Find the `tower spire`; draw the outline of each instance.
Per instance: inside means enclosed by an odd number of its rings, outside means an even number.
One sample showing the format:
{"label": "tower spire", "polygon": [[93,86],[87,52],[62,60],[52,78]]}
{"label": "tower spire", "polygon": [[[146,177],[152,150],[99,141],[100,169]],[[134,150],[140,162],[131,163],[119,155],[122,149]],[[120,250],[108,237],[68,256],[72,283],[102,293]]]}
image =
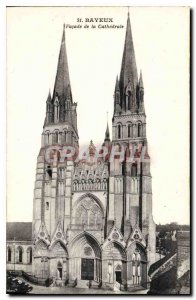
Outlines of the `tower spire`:
{"label": "tower spire", "polygon": [[124,89],[128,84],[130,85],[132,89],[136,89],[136,87],[138,83],[138,78],[136,62],[132,34],[130,19],[129,14],[129,10],[128,12],[127,23],[125,41],[124,45],[124,49],[121,67],[120,78],[120,85],[121,93],[123,93]]}
{"label": "tower spire", "polygon": [[140,70],[139,84],[140,89],[141,88],[144,88],[143,83],[142,71]]}
{"label": "tower spire", "polygon": [[108,122],[107,120],[107,125],[105,133],[105,137],[104,141],[110,141],[110,134],[109,129]]}
{"label": "tower spire", "polygon": [[51,93],[49,88],[48,99],[47,97],[47,102],[50,102],[51,100]]}
{"label": "tower spire", "polygon": [[119,91],[119,85],[118,76],[117,74],[115,87],[115,92],[118,91]]}
{"label": "tower spire", "polygon": [[53,101],[57,95],[60,100],[65,100],[67,93],[71,93],[71,88],[69,74],[68,63],[66,50],[65,37],[65,23],[63,26],[63,31],[60,49],[58,61],[57,70],[54,88],[53,97]]}

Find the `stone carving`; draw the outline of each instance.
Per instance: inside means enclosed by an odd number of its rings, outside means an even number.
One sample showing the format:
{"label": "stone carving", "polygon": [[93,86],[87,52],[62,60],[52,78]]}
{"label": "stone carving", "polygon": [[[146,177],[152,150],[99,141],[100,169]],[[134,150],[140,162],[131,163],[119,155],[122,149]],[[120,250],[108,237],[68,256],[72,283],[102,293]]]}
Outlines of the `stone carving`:
{"label": "stone carving", "polygon": [[84,249],[84,253],[87,257],[88,256],[92,255],[92,248],[90,246],[86,246]]}
{"label": "stone carving", "polygon": [[61,232],[57,232],[56,236],[57,238],[61,238],[62,234]]}
{"label": "stone carving", "polygon": [[112,234],[112,238],[115,240],[117,240],[119,238],[119,234],[115,232]]}
{"label": "stone carving", "polygon": [[79,202],[75,210],[75,222],[76,224],[95,225],[101,225],[102,223],[102,213],[101,209],[94,199],[89,197],[86,197]]}

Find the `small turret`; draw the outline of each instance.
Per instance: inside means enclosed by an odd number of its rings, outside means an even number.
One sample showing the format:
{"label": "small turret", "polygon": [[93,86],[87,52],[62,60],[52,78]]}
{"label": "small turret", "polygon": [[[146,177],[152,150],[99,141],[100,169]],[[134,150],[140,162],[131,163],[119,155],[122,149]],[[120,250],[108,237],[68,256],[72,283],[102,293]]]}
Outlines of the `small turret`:
{"label": "small turret", "polygon": [[53,107],[51,95],[50,90],[49,91],[46,103],[46,118],[45,123],[48,124],[51,122],[52,122],[53,111]]}
{"label": "small turret", "polygon": [[105,131],[105,137],[104,141],[110,141],[110,136],[108,123],[107,121],[106,133]]}
{"label": "small turret", "polygon": [[144,88],[142,75],[142,71],[140,71],[140,74],[138,88],[138,98],[137,96],[138,100],[137,98],[138,102],[138,107],[140,112],[143,112],[144,110]]}
{"label": "small turret", "polygon": [[118,76],[116,78],[115,90],[114,95],[114,113],[119,113],[121,111],[120,98],[120,90]]}

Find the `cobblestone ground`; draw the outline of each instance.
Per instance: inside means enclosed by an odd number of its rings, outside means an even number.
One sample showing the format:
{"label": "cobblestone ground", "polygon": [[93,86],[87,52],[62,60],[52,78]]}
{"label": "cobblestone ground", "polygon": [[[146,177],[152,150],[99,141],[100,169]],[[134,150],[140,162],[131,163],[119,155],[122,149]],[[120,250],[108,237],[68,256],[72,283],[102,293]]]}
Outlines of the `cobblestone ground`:
{"label": "cobblestone ground", "polygon": [[95,295],[100,294],[114,294],[112,295],[119,294],[129,295],[132,294],[146,294],[148,290],[138,290],[131,292],[121,291],[117,292],[111,291],[107,291],[100,289],[88,289],[78,288],[60,287],[45,287],[33,285],[31,284],[33,286],[33,290],[29,293],[32,294],[74,294],[72,295],[81,294],[86,294],[86,295],[90,294]]}

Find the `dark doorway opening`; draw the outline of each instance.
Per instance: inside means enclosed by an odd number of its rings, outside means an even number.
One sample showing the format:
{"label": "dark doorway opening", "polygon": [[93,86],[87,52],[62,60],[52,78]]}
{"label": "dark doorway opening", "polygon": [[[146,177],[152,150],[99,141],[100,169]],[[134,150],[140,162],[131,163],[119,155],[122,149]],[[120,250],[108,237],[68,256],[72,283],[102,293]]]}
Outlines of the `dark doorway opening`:
{"label": "dark doorway opening", "polygon": [[62,267],[58,267],[57,269],[57,271],[58,269],[59,279],[62,279]]}
{"label": "dark doorway opening", "polygon": [[122,276],[121,271],[117,271],[115,272],[116,276],[116,281],[121,284],[122,283],[122,279],[121,274]]}
{"label": "dark doorway opening", "polygon": [[82,258],[81,263],[81,279],[84,280],[94,280],[94,260],[92,259],[86,259]]}

